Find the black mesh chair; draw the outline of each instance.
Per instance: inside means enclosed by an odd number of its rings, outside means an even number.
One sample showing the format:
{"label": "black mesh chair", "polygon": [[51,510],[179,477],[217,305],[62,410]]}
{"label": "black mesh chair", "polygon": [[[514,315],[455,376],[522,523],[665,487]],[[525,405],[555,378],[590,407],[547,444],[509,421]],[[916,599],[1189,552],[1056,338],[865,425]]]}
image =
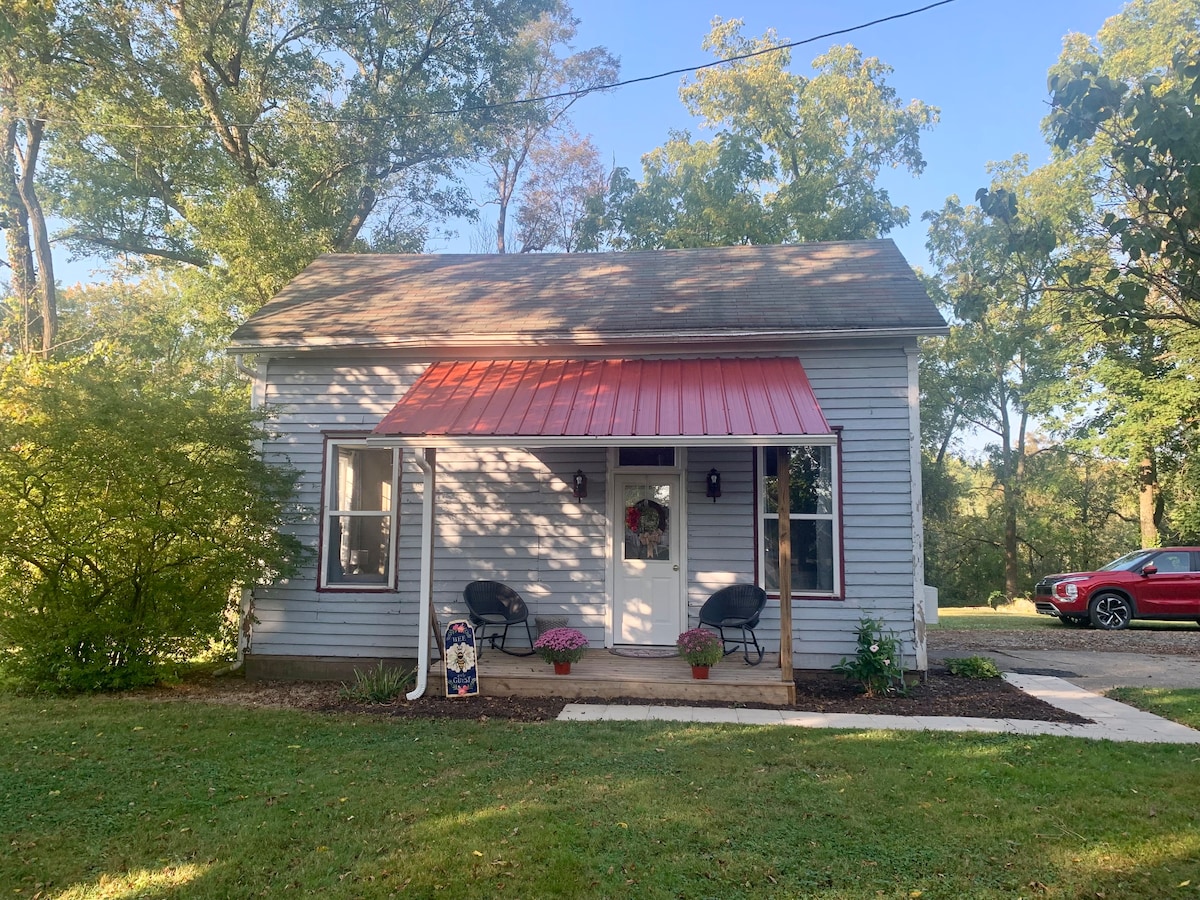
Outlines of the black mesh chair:
{"label": "black mesh chair", "polygon": [[[720,634],[724,652],[727,656],[741,646],[746,664],[757,665],[762,661],[764,652],[758,643],[754,632],[766,603],[766,593],[761,588],[751,585],[734,585],[720,589],[711,595],[701,608],[699,615],[700,624],[716,628]],[[724,630],[728,629],[741,629],[740,642],[734,640],[731,647]],[[751,660],[750,649],[752,645],[757,652],[757,658]]]}
{"label": "black mesh chair", "polygon": [[[463,592],[470,622],[476,629],[477,643],[481,645],[486,636],[490,647],[513,656],[529,656],[534,654],[532,633],[528,621],[528,608],[519,594],[508,586],[498,582],[480,580],[468,584]],[[507,632],[510,626],[524,624],[530,646],[526,652],[509,651],[506,647]],[[499,633],[484,634],[489,629],[500,629]]]}

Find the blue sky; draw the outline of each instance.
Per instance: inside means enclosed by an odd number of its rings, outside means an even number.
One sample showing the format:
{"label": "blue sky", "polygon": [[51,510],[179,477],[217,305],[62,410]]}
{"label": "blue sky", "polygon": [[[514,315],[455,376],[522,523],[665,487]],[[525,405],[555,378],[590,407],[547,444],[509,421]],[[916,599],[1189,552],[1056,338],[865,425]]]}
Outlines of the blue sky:
{"label": "blue sky", "polygon": [[[921,137],[927,168],[918,179],[903,173],[885,173],[885,183],[894,200],[911,208],[911,225],[891,234],[912,265],[928,266],[922,211],[940,208],[951,193],[968,202],[987,181],[986,163],[1026,152],[1035,167],[1049,157],[1038,126],[1047,109],[1046,73],[1059,56],[1063,36],[1072,31],[1094,36],[1104,21],[1124,7],[1124,0],[957,0],[949,5],[836,38],[816,42],[792,50],[792,71],[808,74],[812,60],[835,43],[852,43],[868,56],[877,56],[895,70],[889,80],[902,100],[918,99],[941,108],[941,123]],[[576,48],[602,45],[621,58],[622,78],[634,78],[712,61],[700,46],[714,16],[744,19],[743,34],[756,38],[772,27],[784,40],[800,40],[924,6],[930,0],[843,0],[839,3],[794,0],[572,0],[579,23]],[[640,173],[640,156],[665,142],[670,128],[688,129],[703,137],[678,100],[679,75],[582,98],[572,110],[577,130],[592,136],[605,161]],[[65,283],[88,279],[95,260],[68,261],[61,251],[56,258],[57,275]],[[461,226],[459,239],[429,249],[467,252],[479,244],[476,226]]]}
{"label": "blue sky", "polygon": [[[868,56],[876,56],[895,69],[890,81],[902,100],[918,99],[941,108],[941,123],[921,138],[928,167],[918,179],[902,173],[890,174],[885,183],[894,201],[910,207],[912,223],[891,235],[912,264],[928,266],[921,212],[940,208],[951,193],[969,202],[978,188],[987,185],[986,163],[1026,152],[1035,167],[1049,158],[1038,126],[1047,109],[1046,73],[1058,58],[1065,33],[1078,31],[1093,37],[1106,19],[1122,10],[1124,0],[957,0],[947,6],[792,50],[792,70],[807,75],[812,60],[834,44],[852,43]],[[771,27],[785,40],[795,41],[924,6],[931,0],[844,0],[838,3],[791,0],[572,0],[579,23],[577,48],[602,45],[621,58],[622,78],[632,78],[711,61],[700,45],[714,16],[744,19],[744,35],[758,37]],[[640,175],[640,156],[665,142],[669,128],[687,128],[702,137],[677,97],[681,77],[675,76],[581,99],[572,114],[579,132],[591,134],[604,159]]]}

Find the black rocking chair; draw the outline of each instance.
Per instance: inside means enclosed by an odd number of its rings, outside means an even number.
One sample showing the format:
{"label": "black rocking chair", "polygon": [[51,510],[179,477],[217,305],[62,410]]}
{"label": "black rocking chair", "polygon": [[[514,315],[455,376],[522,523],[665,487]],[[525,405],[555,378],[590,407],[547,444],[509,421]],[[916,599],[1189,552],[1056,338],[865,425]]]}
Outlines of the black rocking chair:
{"label": "black rocking chair", "polygon": [[[530,656],[534,654],[532,633],[528,621],[528,609],[522,598],[515,590],[499,582],[479,580],[468,584],[463,592],[469,619],[477,631],[477,639],[479,646],[486,637],[491,648],[515,656]],[[509,651],[506,647],[506,640],[509,627],[523,623],[529,640],[528,652]],[[484,634],[489,628],[502,630],[498,633]]]}
{"label": "black rocking chair", "polygon": [[[741,645],[747,665],[757,665],[762,661],[764,652],[758,643],[754,632],[766,603],[766,592],[754,585],[734,585],[720,589],[711,595],[701,608],[699,615],[700,624],[716,628],[720,634],[725,655],[732,653]],[[725,633],[725,628],[741,630],[741,640],[730,645]],[[752,660],[749,650],[752,645],[757,652],[757,658]]]}

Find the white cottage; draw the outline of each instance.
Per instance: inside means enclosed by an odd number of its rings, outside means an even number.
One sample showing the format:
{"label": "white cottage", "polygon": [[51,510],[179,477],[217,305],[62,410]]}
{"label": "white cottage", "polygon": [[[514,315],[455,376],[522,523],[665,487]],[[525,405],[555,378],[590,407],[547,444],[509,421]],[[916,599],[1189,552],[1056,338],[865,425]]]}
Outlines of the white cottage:
{"label": "white cottage", "polygon": [[[277,436],[263,447],[265,457],[300,469],[299,502],[312,513],[298,534],[313,551],[312,565],[287,582],[256,589],[246,602],[243,652],[250,677],[337,677],[380,660],[428,663],[433,623],[464,615],[463,587],[479,578],[503,582],[522,594],[534,618],[564,617],[597,647],[635,658],[672,644],[713,591],[730,584],[758,584],[770,598],[755,633],[770,653],[758,676],[790,685],[791,668],[825,669],[852,652],[860,618],[877,618],[902,639],[908,668],[925,669],[917,338],[946,332],[945,322],[891,240],[598,254],[476,255],[322,255],[232,335],[231,347],[254,377],[254,403],[273,409]],[[782,548],[777,472],[779,459],[790,459],[789,546]],[[739,654],[721,665],[732,677],[745,667]],[[606,691],[594,685],[577,693],[598,696]]]}

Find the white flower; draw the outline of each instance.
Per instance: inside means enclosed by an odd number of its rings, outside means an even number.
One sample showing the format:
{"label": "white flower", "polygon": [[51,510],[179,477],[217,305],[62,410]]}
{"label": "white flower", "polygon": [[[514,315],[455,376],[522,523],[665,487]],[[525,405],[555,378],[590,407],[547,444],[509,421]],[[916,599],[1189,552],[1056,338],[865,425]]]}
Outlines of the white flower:
{"label": "white flower", "polygon": [[877,644],[873,644],[870,646],[870,650],[872,653],[880,651],[879,650],[879,645]]}

